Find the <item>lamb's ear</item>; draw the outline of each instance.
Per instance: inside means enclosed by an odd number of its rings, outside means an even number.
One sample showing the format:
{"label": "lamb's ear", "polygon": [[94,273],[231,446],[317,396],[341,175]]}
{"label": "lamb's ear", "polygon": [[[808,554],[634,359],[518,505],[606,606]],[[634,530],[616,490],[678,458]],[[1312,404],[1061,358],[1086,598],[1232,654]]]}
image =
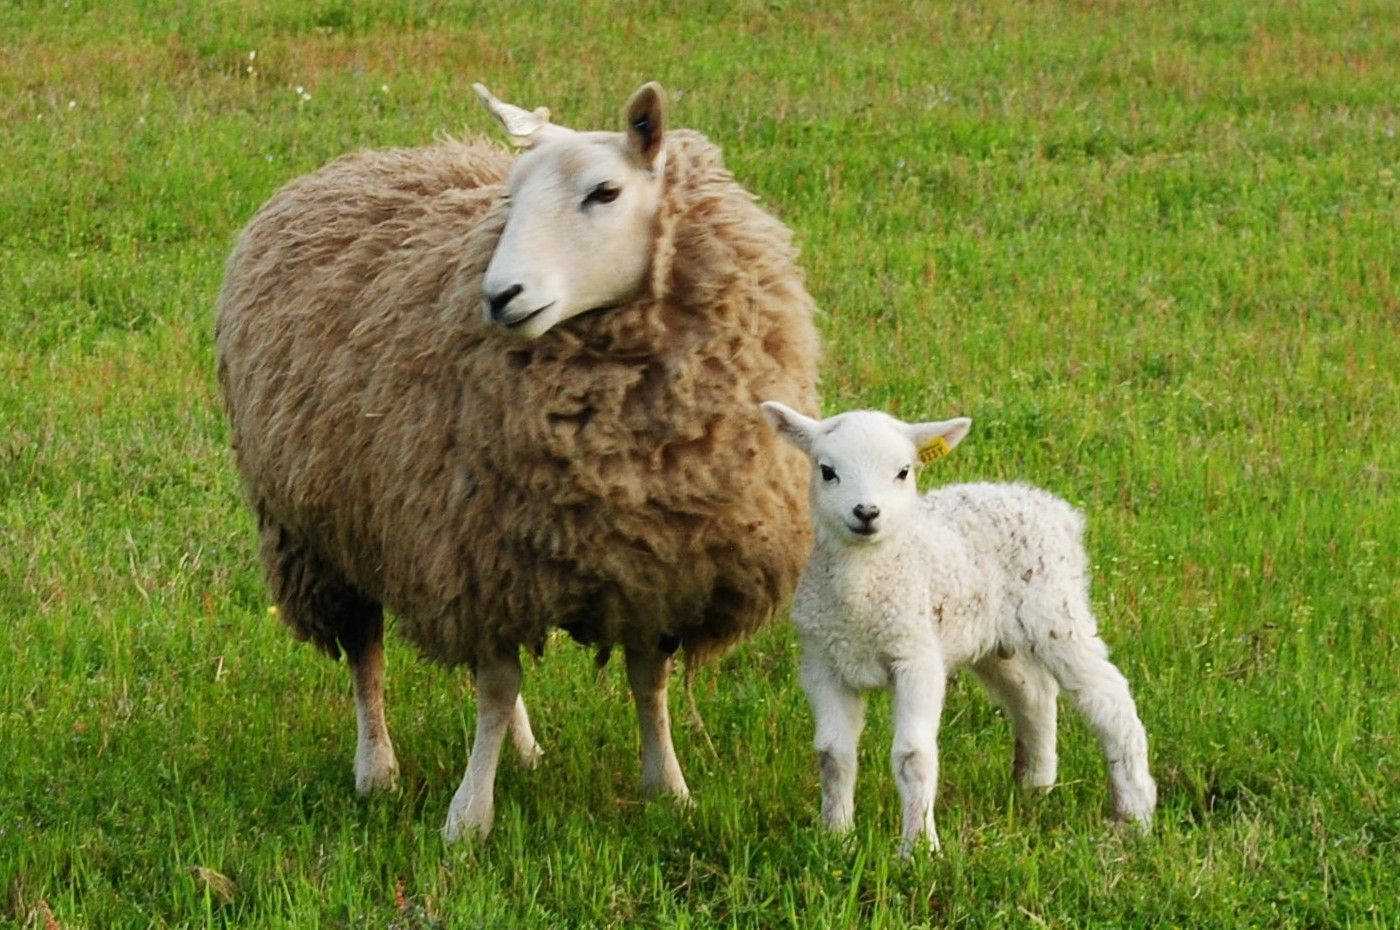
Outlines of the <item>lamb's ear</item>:
{"label": "lamb's ear", "polygon": [[965,438],[971,427],[972,420],[963,416],[949,420],[905,425],[905,430],[917,448],[920,463],[925,464],[933,462],[944,457]]}
{"label": "lamb's ear", "polygon": [[658,173],[664,165],[664,120],[665,98],[664,91],[657,82],[647,82],[633,94],[624,111],[628,149],[633,158],[650,170]]}
{"label": "lamb's ear", "polygon": [[512,143],[521,148],[530,148],[571,131],[565,127],[552,125],[549,121],[550,111],[542,106],[531,112],[499,100],[483,84],[475,83],[473,88],[488,110],[501,124]]}
{"label": "lamb's ear", "polygon": [[782,437],[803,451],[809,453],[820,422],[803,415],[781,403],[774,401],[766,401],[760,405],[764,417]]}

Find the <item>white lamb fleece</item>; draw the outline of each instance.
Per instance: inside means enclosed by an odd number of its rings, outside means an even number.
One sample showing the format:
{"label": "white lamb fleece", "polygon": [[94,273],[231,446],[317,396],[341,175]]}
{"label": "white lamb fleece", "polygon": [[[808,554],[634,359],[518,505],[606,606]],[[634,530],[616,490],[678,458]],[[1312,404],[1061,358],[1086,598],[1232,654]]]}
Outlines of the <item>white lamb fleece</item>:
{"label": "white lamb fleece", "polygon": [[1148,824],[1157,794],[1147,766],[1146,737],[1123,675],[1108,661],[1088,597],[1088,562],[1082,543],[1083,515],[1044,490],[1018,484],[969,484],[944,487],[919,498],[914,477],[922,447],[941,455],[961,441],[971,425],[965,418],[910,426],[878,412],[858,411],[816,422],[774,402],[762,405],[770,422],[813,460],[812,501],[817,540],[796,592],[793,615],[802,651],[801,679],[816,718],[816,748],[822,760],[823,818],[835,830],[852,824],[856,742],[863,724],[864,692],[886,688],[894,694],[893,768],[904,806],[903,848],[906,852],[922,837],[938,848],[932,808],[937,776],[936,737],[948,673],[967,665],[1010,715],[1016,736],[1015,773],[1025,786],[1048,787],[1055,781],[1056,692],[1070,692],[1098,738],[1108,763],[1112,796],[1118,816]]}

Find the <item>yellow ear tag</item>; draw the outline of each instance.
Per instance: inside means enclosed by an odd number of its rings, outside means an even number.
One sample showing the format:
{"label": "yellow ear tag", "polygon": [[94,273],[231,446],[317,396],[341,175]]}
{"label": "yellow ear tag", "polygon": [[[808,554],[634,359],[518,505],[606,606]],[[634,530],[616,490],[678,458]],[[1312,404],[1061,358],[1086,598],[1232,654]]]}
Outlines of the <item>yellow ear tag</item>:
{"label": "yellow ear tag", "polygon": [[918,447],[918,456],[921,463],[928,464],[946,457],[950,451],[949,444],[943,436],[936,436]]}

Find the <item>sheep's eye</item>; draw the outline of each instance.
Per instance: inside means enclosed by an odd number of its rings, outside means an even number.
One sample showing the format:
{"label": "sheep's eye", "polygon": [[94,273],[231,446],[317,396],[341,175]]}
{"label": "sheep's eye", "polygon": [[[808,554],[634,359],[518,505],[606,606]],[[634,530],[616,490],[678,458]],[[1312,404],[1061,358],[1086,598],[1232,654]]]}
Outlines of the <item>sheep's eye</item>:
{"label": "sheep's eye", "polygon": [[910,466],[906,466],[902,469],[901,469],[897,476],[897,481],[903,481],[907,479],[910,472]]}
{"label": "sheep's eye", "polygon": [[582,205],[586,207],[592,204],[606,204],[611,203],[617,199],[620,193],[620,188],[607,182],[602,182],[593,187],[585,197]]}
{"label": "sheep's eye", "polygon": [[831,482],[837,480],[837,473],[831,466],[823,464],[820,467],[823,480],[827,482]]}

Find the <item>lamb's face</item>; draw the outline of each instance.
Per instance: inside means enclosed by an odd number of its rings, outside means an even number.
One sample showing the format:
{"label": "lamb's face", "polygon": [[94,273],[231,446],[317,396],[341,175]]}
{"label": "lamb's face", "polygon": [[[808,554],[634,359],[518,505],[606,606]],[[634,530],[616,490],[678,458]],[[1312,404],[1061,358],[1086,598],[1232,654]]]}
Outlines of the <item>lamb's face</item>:
{"label": "lamb's face", "polygon": [[878,411],[854,411],[816,422],[780,404],[769,402],[762,404],[765,415],[782,436],[808,453],[813,469],[811,484],[813,518],[820,537],[846,544],[870,544],[903,534],[919,504],[915,475],[922,461],[950,451],[966,434],[972,421],[962,418],[932,423],[906,424]]}
{"label": "lamb's face", "polygon": [[505,227],[483,279],[485,320],[523,338],[535,338],[559,323],[585,311],[617,305],[641,293],[650,266],[661,199],[664,158],[660,88],[649,84],[639,90],[626,110],[626,133],[580,132],[549,124],[539,117],[489,99],[488,104],[515,138],[530,148],[517,162],[508,180],[509,212]]}

